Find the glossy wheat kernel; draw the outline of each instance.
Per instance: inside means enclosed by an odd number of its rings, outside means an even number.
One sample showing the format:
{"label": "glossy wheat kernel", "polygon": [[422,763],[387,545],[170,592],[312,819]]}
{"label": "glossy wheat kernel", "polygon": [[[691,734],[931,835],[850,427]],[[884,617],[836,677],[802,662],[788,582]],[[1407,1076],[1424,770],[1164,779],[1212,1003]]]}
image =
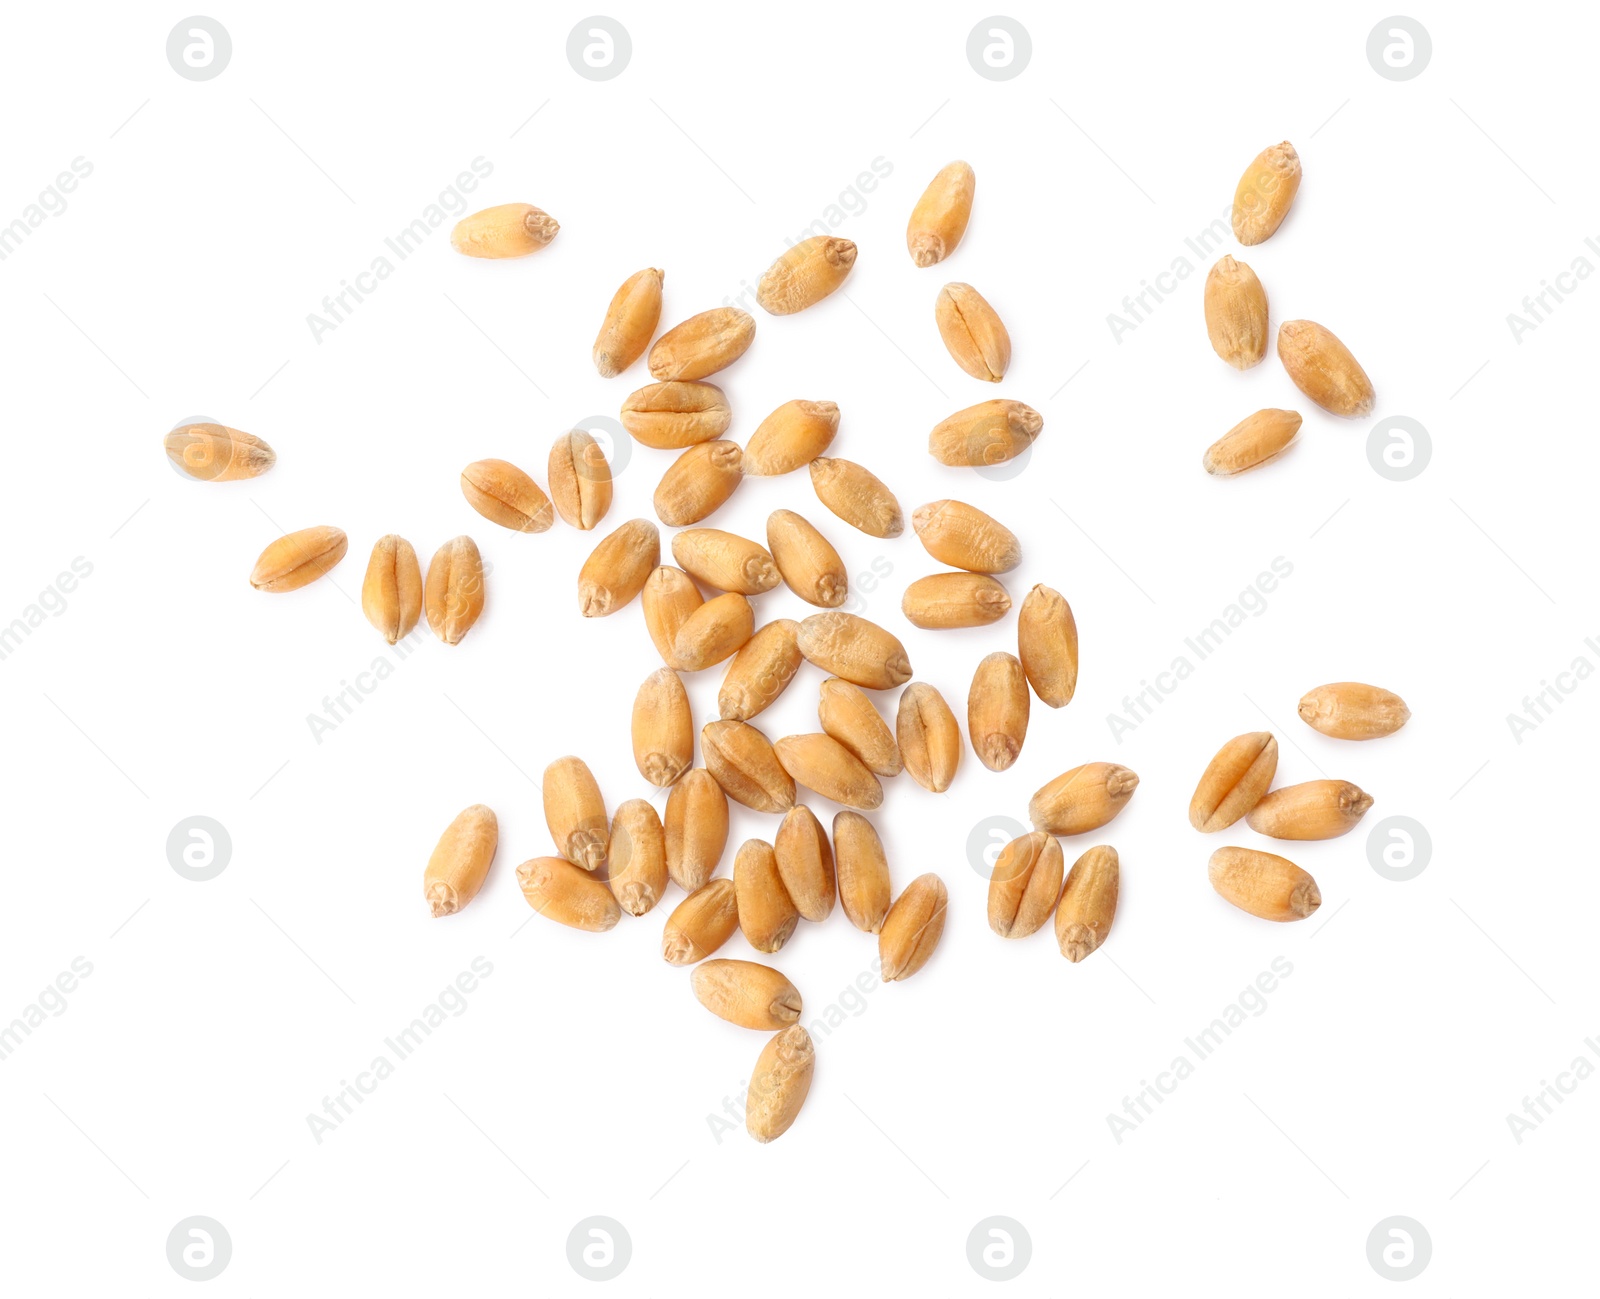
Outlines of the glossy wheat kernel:
{"label": "glossy wheat kernel", "polygon": [[810,1089],[814,1068],[814,1045],[804,1026],[793,1024],[770,1040],[759,1056],[748,1087],[745,1113],[747,1133],[757,1142],[767,1143],[784,1134],[796,1120]]}
{"label": "glossy wheat kernel", "polygon": [[685,527],[707,518],[726,502],[741,483],[743,454],[736,443],[720,439],[698,444],[685,450],[664,474],[654,494],[653,505],[659,519],[668,526]]}
{"label": "glossy wheat kernel", "polygon": [[215,423],[201,422],[178,427],[164,436],[164,448],[172,464],[188,476],[203,481],[226,482],[252,478],[267,472],[276,461],[275,452],[265,441],[250,434]]}
{"label": "glossy wheat kernel", "polygon": [[542,794],[544,816],[558,853],[567,860],[589,872],[597,871],[606,861],[609,848],[609,824],[603,797],[592,773],[582,759],[567,755],[549,764],[542,775]]}
{"label": "glossy wheat kernel", "polygon": [[852,241],[815,235],[796,244],[779,257],[759,279],[756,290],[757,302],[771,315],[793,314],[815,304],[831,294],[841,286],[856,261],[857,247]]}
{"label": "glossy wheat kernel", "polygon": [[504,460],[486,459],[469,464],[460,474],[460,484],[463,495],[475,510],[489,520],[510,530],[529,533],[541,533],[553,526],[554,514],[550,500],[534,480],[520,468]]}
{"label": "glossy wheat kernel", "polygon": [[603,450],[591,435],[580,429],[574,429],[557,438],[549,454],[547,465],[550,498],[556,511],[567,524],[581,530],[591,530],[602,520],[609,509],[613,498],[613,485],[611,471]]}
{"label": "glossy wheat kernel", "polygon": [[578,579],[579,609],[583,617],[602,617],[615,613],[641,592],[660,560],[660,536],[656,525],[645,519],[634,519],[623,524],[600,541],[581,567]]}
{"label": "glossy wheat kernel", "polygon": [[654,806],[645,799],[631,799],[621,804],[612,820],[607,871],[610,890],[623,910],[634,916],[643,915],[652,909],[664,895],[668,880],[663,827]]}
{"label": "glossy wheat kernel", "polygon": [[802,660],[797,641],[798,623],[789,619],[776,619],[756,631],[734,657],[719,689],[718,703],[721,719],[747,721],[769,707],[792,681]]}
{"label": "glossy wheat kernel", "polygon": [[446,644],[456,645],[475,624],[483,611],[485,596],[485,584],[481,556],[475,542],[464,534],[447,542],[433,555],[428,568],[424,590],[424,608],[430,628]]}
{"label": "glossy wheat kernel", "polygon": [[1094,762],[1068,770],[1036,791],[1029,804],[1030,819],[1035,827],[1062,836],[1078,835],[1099,828],[1117,816],[1131,797],[1138,784],[1138,775],[1125,767],[1113,763]]}
{"label": "glossy wheat kernel", "polygon": [[1011,360],[1011,342],[1008,332],[994,309],[975,288],[968,284],[953,282],[943,287],[935,301],[935,320],[940,336],[952,358],[963,371],[975,378],[989,382],[999,382],[1004,376]]}
{"label": "glossy wheat kernel", "polygon": [[1218,476],[1227,476],[1239,473],[1269,461],[1286,449],[1296,436],[1302,424],[1302,416],[1296,411],[1266,407],[1254,413],[1236,425],[1205,451],[1202,463],[1206,472]]}
{"label": "glossy wheat kernel", "polygon": [[780,576],[771,554],[756,542],[723,530],[707,528],[690,528],[673,536],[672,553],[678,564],[701,583],[719,590],[749,596],[763,593],[777,586]]}
{"label": "glossy wheat kernel", "polygon": [[373,548],[362,586],[362,609],[368,620],[391,645],[410,634],[421,617],[423,594],[420,566],[414,549],[404,538],[391,534],[379,539]]}
{"label": "glossy wheat kernel", "polygon": [[1266,794],[1248,814],[1247,822],[1252,830],[1273,838],[1302,841],[1331,839],[1344,835],[1356,826],[1373,804],[1373,798],[1353,783],[1343,780],[1321,779],[1285,787]]}
{"label": "glossy wheat kernel", "polygon": [[885,484],[864,467],[848,460],[819,457],[811,461],[809,469],[814,490],[824,505],[839,518],[868,535],[884,539],[900,536],[905,524],[899,502]]}
{"label": "glossy wheat kernel", "polygon": [[820,687],[819,718],[823,731],[844,746],[872,773],[880,777],[893,777],[901,772],[903,764],[894,735],[870,698],[860,687],[837,677],[829,677]]}
{"label": "glossy wheat kernel", "polygon": [[1006,652],[995,652],[986,656],[975,671],[968,698],[968,733],[975,752],[985,767],[993,771],[1005,771],[1016,761],[1026,736],[1030,711],[1030,698],[1027,680],[1018,658]]}
{"label": "glossy wheat kernel", "polygon": [[663,821],[667,871],[671,880],[686,892],[692,893],[709,881],[720,863],[725,849],[729,825],[729,812],[726,793],[706,769],[697,768],[689,771],[673,786],[667,800]]}
{"label": "glossy wheat kernel", "polygon": [[1225,255],[1210,270],[1204,288],[1203,305],[1206,328],[1211,345],[1219,357],[1240,371],[1252,368],[1264,359],[1268,343],[1268,303],[1264,289],[1251,267]]}
{"label": "glossy wheat kernel", "polygon": [[934,427],[929,436],[929,452],[939,462],[949,466],[983,468],[1007,462],[1026,452],[1042,430],[1042,418],[1037,411],[1017,400],[992,399],[953,414]]}
{"label": "glossy wheat kernel", "polygon": [[1274,854],[1230,846],[1217,849],[1209,860],[1209,879],[1215,891],[1234,906],[1261,918],[1281,922],[1304,919],[1316,911],[1322,901],[1314,877],[1290,861]]}
{"label": "glossy wheat kernel", "polygon": [[542,916],[572,928],[590,932],[605,932],[615,927],[623,913],[618,901],[606,884],[563,858],[545,855],[525,861],[516,868],[516,878],[527,903]]}
{"label": "glossy wheat kernel", "polygon": [[688,575],[676,567],[662,566],[651,571],[642,591],[642,606],[646,628],[657,651],[668,666],[682,669],[684,665],[675,658],[676,637],[685,622],[705,602],[698,587]]}
{"label": "glossy wheat kernel", "polygon": [[651,349],[648,363],[651,375],[658,380],[698,380],[722,370],[742,356],[752,343],[755,331],[755,319],[748,313],[734,307],[719,307],[692,316],[662,335]]}
{"label": "glossy wheat kernel", "polygon": [[273,593],[292,592],[323,576],[340,562],[347,551],[348,541],[344,531],[330,526],[316,526],[280,536],[263,550],[250,574],[250,584],[257,590]]}
{"label": "glossy wheat kernel", "polygon": [[917,202],[909,220],[906,235],[907,248],[916,266],[924,268],[937,264],[952,254],[966,230],[975,193],[975,174],[971,166],[962,160],[946,165],[931,181]]}
{"label": "glossy wheat kernel", "polygon": [[713,666],[736,654],[751,638],[754,627],[754,612],[747,599],[738,593],[725,593],[707,601],[689,615],[680,628],[673,646],[673,659],[686,671],[698,671]]}
{"label": "glossy wheat kernel", "polygon": [[999,853],[992,870],[988,894],[988,922],[992,930],[1002,938],[1022,938],[1033,934],[1049,920],[1061,891],[1064,868],[1063,854],[1058,840],[1047,832],[1035,831],[1014,839]]}
{"label": "glossy wheat kernel", "polygon": [[842,811],[835,815],[833,826],[833,847],[840,904],[852,924],[860,931],[875,934],[880,932],[892,902],[891,885],[885,852],[880,838],[871,823],[858,812]]}
{"label": "glossy wheat kernel", "polygon": [[1230,826],[1251,811],[1270,788],[1278,763],[1278,744],[1270,732],[1246,733],[1233,738],[1218,751],[1202,775],[1189,805],[1189,817],[1192,827],[1203,833],[1211,833]]}
{"label": "glossy wheat kernel", "polygon": [[960,730],[954,714],[937,690],[926,683],[914,682],[903,691],[899,700],[896,724],[897,745],[906,771],[921,785],[932,792],[941,793],[948,789],[959,766],[962,750]]}
{"label": "glossy wheat kernel", "polygon": [[480,258],[500,259],[524,256],[537,251],[551,242],[560,228],[555,219],[538,208],[526,203],[509,203],[488,208],[463,218],[452,229],[451,244],[459,253]]}
{"label": "glossy wheat kernel", "polygon": [[1279,325],[1278,354],[1288,376],[1304,394],[1325,410],[1337,416],[1355,418],[1369,415],[1376,401],[1372,382],[1349,350],[1331,331],[1313,321],[1293,320]]}
{"label": "glossy wheat kernel", "polygon": [[1114,920],[1120,891],[1120,863],[1117,851],[1108,845],[1091,847],[1074,864],[1068,873],[1056,913],[1055,933],[1062,955],[1075,964],[1103,945]]}
{"label": "glossy wheat kernel", "polygon": [[795,802],[795,783],[779,761],[771,744],[762,733],[744,721],[719,720],[707,724],[701,731],[702,756],[708,770],[729,797],[757,811],[773,813],[785,813]]}
{"label": "glossy wheat kernel", "polygon": [[1399,696],[1383,688],[1356,682],[1340,682],[1320,686],[1304,695],[1298,705],[1299,716],[1310,726],[1329,737],[1350,740],[1363,740],[1387,736],[1399,730],[1411,718],[1410,710]]}
{"label": "glossy wheat kernel", "polygon": [[843,563],[834,547],[809,521],[793,511],[777,510],[769,516],[767,528],[768,547],[782,579],[797,596],[814,606],[833,608],[843,603],[848,596],[848,579]]}
{"label": "glossy wheat kernel", "polygon": [[787,892],[778,868],[773,845],[759,839],[751,839],[742,844],[736,853],[733,875],[737,901],[739,926],[746,940],[756,951],[770,954],[781,949],[792,935],[799,919],[799,913]]}
{"label": "glossy wheat kernel", "polygon": [[944,930],[948,898],[946,886],[937,874],[927,873],[913,880],[889,910],[879,934],[880,974],[883,982],[899,981],[914,975],[926,964],[936,948]]}
{"label": "glossy wheat kernel", "polygon": [[731,410],[721,389],[712,384],[692,381],[669,381],[646,385],[625,398],[619,418],[626,430],[641,444],[655,449],[676,450],[721,437],[731,425]]}
{"label": "glossy wheat kernel", "polygon": [[[658,324],[662,308],[663,270],[647,267],[629,277],[618,289],[610,302],[592,350],[593,363],[601,377],[610,378],[622,373],[643,355]],[[700,376],[684,375],[675,377],[693,378]]]}
{"label": "glossy wheat kernel", "polygon": [[632,711],[632,745],[636,766],[648,782],[658,787],[666,787],[674,783],[692,764],[694,731],[689,697],[676,671],[664,666],[646,678],[637,692]]}
{"label": "glossy wheat kernel", "polygon": [[839,407],[833,402],[795,399],[783,404],[766,417],[751,435],[745,450],[745,473],[758,476],[773,476],[788,473],[810,463],[828,449],[837,434],[840,416]]}
{"label": "glossy wheat kernel", "polygon": [[1059,592],[1042,584],[1032,587],[1018,612],[1018,655],[1031,686],[1041,702],[1052,708],[1062,708],[1072,699],[1077,682],[1079,654],[1077,629],[1071,608]]}
{"label": "glossy wheat kernel", "polygon": [[712,879],[694,891],[677,906],[668,918],[663,931],[662,952],[664,960],[675,965],[694,964],[715,952],[729,939],[738,927],[738,907],[734,881],[728,878]]}
{"label": "glossy wheat kernel", "polygon": [[1302,171],[1300,159],[1292,145],[1286,141],[1263,150],[1247,167],[1236,188],[1232,217],[1233,232],[1241,245],[1251,246],[1262,243],[1277,230],[1287,215],[1301,182]]}
{"label": "glossy wheat kernel", "polygon": [[835,611],[811,616],[801,621],[797,642],[802,654],[809,662],[838,677],[867,689],[889,689],[909,681],[912,670],[904,648],[896,637],[876,624],[852,614]]}
{"label": "glossy wheat kernel", "polygon": [[481,804],[465,808],[448,826],[435,847],[424,872],[424,896],[434,918],[454,914],[467,905],[481,889],[496,853],[498,841],[498,823],[495,812]]}
{"label": "glossy wheat kernel", "polygon": [[773,841],[774,857],[786,891],[803,919],[820,923],[833,911],[836,894],[834,856],[825,830],[812,811],[804,805],[798,805],[785,814]]}
{"label": "glossy wheat kernel", "polygon": [[913,513],[912,522],[919,539],[932,558],[951,567],[987,574],[1005,573],[1015,568],[1022,562],[1020,543],[1014,533],[989,515],[964,502],[945,499],[919,506]]}
{"label": "glossy wheat kernel", "polygon": [[863,810],[873,810],[882,804],[883,792],[877,777],[846,747],[823,732],[782,737],[774,743],[774,750],[780,763],[796,782],[837,803]]}
{"label": "glossy wheat kernel", "polygon": [[692,970],[691,979],[693,994],[705,1008],[726,1021],[750,1029],[776,1031],[796,1022],[802,1011],[802,998],[789,979],[772,967],[753,962],[718,958],[704,962]]}
{"label": "glossy wheat kernel", "polygon": [[918,628],[939,630],[958,629],[988,625],[1003,617],[1011,607],[1011,600],[1004,586],[993,577],[969,572],[949,572],[930,575],[910,583],[902,595],[902,612],[909,622]]}

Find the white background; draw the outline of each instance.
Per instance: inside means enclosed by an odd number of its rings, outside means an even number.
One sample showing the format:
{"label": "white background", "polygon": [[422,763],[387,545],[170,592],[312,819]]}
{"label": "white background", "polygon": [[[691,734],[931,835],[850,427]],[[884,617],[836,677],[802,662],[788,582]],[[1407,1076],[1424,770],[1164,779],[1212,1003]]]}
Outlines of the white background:
{"label": "white background", "polygon": [[[212,82],[180,79],[163,52],[179,10],[138,4],[11,13],[0,65],[7,142],[0,219],[8,223],[80,155],[93,173],[0,267],[5,534],[0,623],[21,615],[77,556],[94,571],[1,665],[10,833],[0,925],[0,1023],[83,956],[94,971],[0,1067],[7,1123],[3,1274],[9,1294],[192,1294],[164,1257],[173,1224],[199,1213],[226,1226],[234,1256],[209,1293],[589,1293],[565,1257],[573,1224],[600,1213],[625,1225],[633,1258],[608,1294],[805,1293],[841,1277],[931,1294],[988,1292],[965,1258],[973,1224],[1006,1214],[1033,1240],[1016,1294],[1143,1289],[1344,1295],[1388,1292],[1365,1256],[1368,1232],[1396,1213],[1424,1224],[1434,1252],[1413,1293],[1480,1294],[1556,1286],[1584,1266],[1600,1083],[1586,1082],[1519,1145],[1506,1121],[1600,1029],[1593,986],[1592,733],[1600,684],[1585,684],[1519,746],[1505,721],[1593,635],[1593,280],[1517,344],[1505,316],[1583,253],[1600,209],[1592,158],[1594,18],[1569,7],[1430,6],[1433,63],[1409,83],[1380,79],[1364,52],[1382,9],[1353,6],[1012,6],[1033,37],[1032,64],[1009,83],[980,79],[964,55],[977,7],[617,6],[633,61],[615,81],[581,80],[564,55],[579,9],[224,6],[233,62]],[[733,296],[881,157],[893,172],[836,231],[861,247],[845,291],[797,317],[759,317],[751,352],[723,376],[740,440],[787,398],[834,399],[844,414],[834,452],[874,468],[906,506],[955,495],[1008,520],[1026,548],[1013,596],[1042,580],[1068,595],[1083,638],[1079,692],[1060,713],[1037,705],[1021,760],[1002,775],[967,759],[946,796],[894,779],[879,815],[896,888],[932,869],[951,889],[944,943],[918,977],[874,990],[818,1047],[814,1088],[796,1127],[770,1147],[707,1122],[747,1079],[763,1038],[710,1017],[659,954],[662,910],[597,937],[529,918],[513,868],[550,849],[537,778],[568,751],[590,762],[611,805],[650,792],[631,764],[627,724],[635,687],[658,664],[636,603],[604,621],[577,616],[574,574],[599,534],[642,514],[671,454],[634,447],[601,533],[509,534],[472,513],[456,485],[464,463],[499,455],[543,475],[553,438],[648,381],[643,365],[601,381],[588,349],[612,290],[643,265],[666,269],[665,326]],[[1046,932],[1011,944],[990,933],[966,836],[1071,765],[1123,761],[1143,778],[1129,809],[1097,837],[1122,853],[1123,901],[1107,947],[1073,967]],[[1192,234],[1223,212],[1249,158],[1287,137],[1306,175],[1288,223],[1247,259],[1280,318],[1318,319],[1348,343],[1377,386],[1374,420],[1338,421],[1299,398],[1274,357],[1241,377],[1206,346]],[[1342,776],[1374,794],[1368,821],[1345,839],[1291,848],[1325,898],[1311,921],[1279,927],[1232,910],[1209,890],[1205,859],[1221,841],[1273,847],[1243,827],[1203,840],[1185,820],[1196,776],[1224,739],[1268,727],[1280,737],[1279,783]],[[493,566],[485,615],[458,648],[429,640],[319,745],[305,718],[386,650],[355,604],[369,547],[392,530],[427,555],[467,531]],[[915,667],[962,715],[973,666],[1015,631],[917,632],[898,613],[903,586],[936,567],[912,536],[874,541],[826,514],[803,475],[749,481],[711,523],[760,538],[770,509],[794,507],[822,526],[855,573],[893,566],[861,610],[902,635]],[[520,263],[462,259],[443,229],[318,343],[305,319],[480,156],[494,169],[469,202],[533,201],[562,222],[554,244]],[[996,394],[1035,405],[1046,425],[1024,473],[1000,482],[934,464],[924,438],[944,414]],[[306,1120],[477,956],[494,968],[451,1021],[319,1145]],[[1294,969],[1255,1017],[1119,1145],[1106,1120],[1278,956]],[[1294,571],[1247,624],[1120,744],[1105,720],[1280,555]],[[438,833],[471,802],[498,811],[501,847],[483,894],[457,918],[429,919],[419,877]],[[998,393],[957,370],[934,331],[933,297],[952,278],[977,285],[1009,324],[1016,360]],[[161,434],[197,414],[264,436],[280,459],[257,481],[202,485],[168,468]],[[1348,678],[1401,692],[1415,717],[1397,737],[1360,746],[1321,738],[1294,717],[1304,690]],[[978,172],[969,233],[948,264],[918,271],[903,250],[906,216],[930,176],[955,157]],[[877,954],[838,911],[776,957],[818,1019]],[[287,597],[253,592],[245,576],[278,530],[324,523],[349,532],[350,555],[329,579]],[[1300,443],[1277,464],[1232,481],[1206,477],[1200,451],[1242,416],[1268,404],[1306,412]],[[1372,421],[1401,413],[1429,428],[1434,457],[1412,482],[1380,478],[1364,450]],[[194,884],[168,866],[167,832],[193,813],[224,823],[234,851],[218,879]],[[1368,864],[1367,833],[1388,814],[1420,820],[1434,842],[1429,868],[1397,884]],[[1181,255],[1195,272],[1120,344],[1105,317]],[[817,729],[811,666],[759,724],[770,736]],[[717,668],[690,683],[699,722],[713,717]],[[759,620],[808,612],[782,590],[758,599]],[[736,808],[732,846],[776,821]]]}

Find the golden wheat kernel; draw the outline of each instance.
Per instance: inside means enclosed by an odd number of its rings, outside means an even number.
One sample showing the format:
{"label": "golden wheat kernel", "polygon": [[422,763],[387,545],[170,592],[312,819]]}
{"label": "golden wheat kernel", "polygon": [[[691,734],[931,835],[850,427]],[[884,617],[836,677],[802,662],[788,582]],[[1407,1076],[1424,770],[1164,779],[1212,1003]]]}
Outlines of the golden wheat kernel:
{"label": "golden wheat kernel", "polygon": [[436,845],[424,872],[424,894],[432,915],[437,918],[453,914],[465,907],[480,891],[496,853],[498,842],[498,823],[495,812],[480,803],[463,810],[447,828]]}
{"label": "golden wheat kernel", "polygon": [[250,575],[250,583],[255,589],[272,593],[281,593],[296,590],[323,576],[341,561],[348,548],[348,539],[342,530],[329,526],[317,526],[286,534],[271,543],[262,551]]}
{"label": "golden wheat kernel", "polygon": [[965,161],[955,161],[940,170],[926,188],[914,208],[908,223],[906,238],[907,248],[916,266],[926,268],[946,259],[955,249],[967,228],[975,193],[975,172]]}

